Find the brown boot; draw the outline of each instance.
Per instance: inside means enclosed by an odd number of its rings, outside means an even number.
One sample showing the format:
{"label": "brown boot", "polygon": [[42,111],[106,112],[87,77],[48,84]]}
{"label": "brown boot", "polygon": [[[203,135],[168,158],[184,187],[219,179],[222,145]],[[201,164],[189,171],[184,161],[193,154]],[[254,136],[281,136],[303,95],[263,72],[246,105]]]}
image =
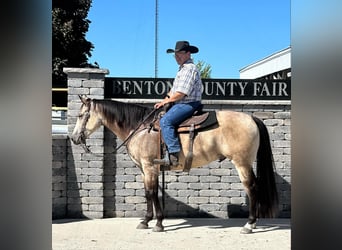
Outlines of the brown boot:
{"label": "brown boot", "polygon": [[170,153],[170,163],[172,166],[176,166],[179,165],[178,159],[179,157],[179,153],[177,152],[173,153]]}

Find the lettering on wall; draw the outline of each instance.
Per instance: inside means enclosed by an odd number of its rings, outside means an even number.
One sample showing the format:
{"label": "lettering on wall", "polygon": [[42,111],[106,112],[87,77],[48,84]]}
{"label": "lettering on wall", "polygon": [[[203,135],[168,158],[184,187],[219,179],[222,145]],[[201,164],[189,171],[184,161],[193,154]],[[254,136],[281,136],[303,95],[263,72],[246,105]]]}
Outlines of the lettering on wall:
{"label": "lettering on wall", "polygon": [[[227,79],[202,79],[202,99],[205,100],[291,100],[291,80],[273,80]],[[105,80],[105,98],[119,98],[142,99],[163,99],[172,86],[173,78],[125,78],[107,77]]]}

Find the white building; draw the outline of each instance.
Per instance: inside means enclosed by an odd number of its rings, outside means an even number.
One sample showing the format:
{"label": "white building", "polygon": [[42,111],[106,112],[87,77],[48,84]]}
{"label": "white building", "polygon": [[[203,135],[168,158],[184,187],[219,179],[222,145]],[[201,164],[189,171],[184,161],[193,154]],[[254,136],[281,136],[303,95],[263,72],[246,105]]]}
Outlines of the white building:
{"label": "white building", "polygon": [[259,79],[261,78],[270,80],[275,79],[291,79],[291,47],[287,48],[282,50],[264,58],[239,70],[240,74],[240,79]]}

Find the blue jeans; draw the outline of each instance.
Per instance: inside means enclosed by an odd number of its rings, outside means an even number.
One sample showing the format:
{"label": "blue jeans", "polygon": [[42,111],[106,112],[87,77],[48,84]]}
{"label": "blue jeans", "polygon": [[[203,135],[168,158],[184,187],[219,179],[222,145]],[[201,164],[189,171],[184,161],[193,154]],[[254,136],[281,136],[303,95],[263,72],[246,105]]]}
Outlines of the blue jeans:
{"label": "blue jeans", "polygon": [[172,106],[160,120],[160,125],[164,142],[166,143],[169,153],[175,153],[180,151],[181,147],[178,135],[176,130],[178,126],[185,120],[190,117],[201,104],[200,100],[195,102],[185,103],[177,103]]}

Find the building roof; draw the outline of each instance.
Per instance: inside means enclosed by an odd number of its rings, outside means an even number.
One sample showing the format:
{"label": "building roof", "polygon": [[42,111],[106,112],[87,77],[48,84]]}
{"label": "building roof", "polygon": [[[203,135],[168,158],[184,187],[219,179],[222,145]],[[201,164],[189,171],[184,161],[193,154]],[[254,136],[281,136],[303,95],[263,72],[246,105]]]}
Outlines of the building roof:
{"label": "building roof", "polygon": [[244,67],[243,68],[239,70],[240,74],[240,79],[254,79],[263,77],[274,73],[291,69],[291,47],[289,47],[274,53],[256,62]]}

